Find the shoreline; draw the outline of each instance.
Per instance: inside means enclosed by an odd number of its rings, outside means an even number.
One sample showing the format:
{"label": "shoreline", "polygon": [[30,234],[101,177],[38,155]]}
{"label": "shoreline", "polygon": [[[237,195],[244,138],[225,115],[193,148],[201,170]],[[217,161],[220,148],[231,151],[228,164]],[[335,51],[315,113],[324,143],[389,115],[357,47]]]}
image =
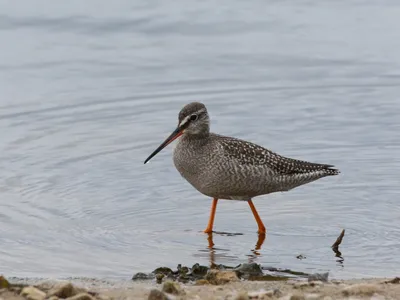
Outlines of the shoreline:
{"label": "shoreline", "polygon": [[151,300],[206,299],[227,299],[238,300],[261,299],[323,299],[327,300],[334,299],[400,299],[400,277],[380,278],[348,279],[339,280],[324,278],[315,278],[323,280],[316,280],[301,278],[291,278],[287,280],[251,281],[238,278],[234,272],[225,270],[214,270],[208,272],[207,279],[202,279],[195,282],[184,283],[166,279],[157,284],[157,279],[149,280],[107,280],[91,278],[50,279],[9,278],[9,287],[4,287],[5,277],[0,281],[0,300],[42,300],[49,299],[54,300],[63,299],[78,300],[147,299]]}

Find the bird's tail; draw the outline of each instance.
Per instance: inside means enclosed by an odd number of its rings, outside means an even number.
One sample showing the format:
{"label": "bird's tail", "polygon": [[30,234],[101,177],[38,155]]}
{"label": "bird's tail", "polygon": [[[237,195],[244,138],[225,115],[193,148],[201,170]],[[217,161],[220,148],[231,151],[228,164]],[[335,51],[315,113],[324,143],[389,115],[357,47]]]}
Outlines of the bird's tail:
{"label": "bird's tail", "polygon": [[326,173],[327,176],[331,176],[340,174],[340,170],[336,168],[332,165],[322,165],[325,167],[321,169]]}

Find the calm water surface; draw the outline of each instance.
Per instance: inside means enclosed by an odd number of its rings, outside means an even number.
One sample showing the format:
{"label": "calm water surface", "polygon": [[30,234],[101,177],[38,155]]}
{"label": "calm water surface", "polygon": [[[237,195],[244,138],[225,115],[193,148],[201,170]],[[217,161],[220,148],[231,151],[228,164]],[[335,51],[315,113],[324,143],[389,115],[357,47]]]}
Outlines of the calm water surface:
{"label": "calm water surface", "polygon": [[[400,243],[399,173],[400,161],[400,4],[396,1],[222,1],[171,1],[46,1],[30,2],[0,1],[0,128],[1,132],[0,171],[0,272],[9,276],[40,276],[49,277],[84,276],[126,278],[139,271],[149,271],[161,265],[222,263],[233,265],[253,260],[263,265],[309,272],[329,271],[336,278],[398,275]],[[178,110],[189,101],[203,101],[209,109],[213,131],[250,140],[287,156],[337,165],[343,173],[339,176],[327,178],[292,191],[256,198],[255,203],[269,232],[261,249],[255,251],[257,227],[247,203],[220,201],[214,229],[239,235],[213,234],[214,250],[209,251],[207,237],[200,232],[206,226],[211,202],[183,180],[172,164],[172,144],[145,166],[142,162],[176,126]],[[343,228],[347,231],[341,248],[343,259],[338,259],[329,247]],[[300,254],[307,256],[303,261],[295,258]]]}

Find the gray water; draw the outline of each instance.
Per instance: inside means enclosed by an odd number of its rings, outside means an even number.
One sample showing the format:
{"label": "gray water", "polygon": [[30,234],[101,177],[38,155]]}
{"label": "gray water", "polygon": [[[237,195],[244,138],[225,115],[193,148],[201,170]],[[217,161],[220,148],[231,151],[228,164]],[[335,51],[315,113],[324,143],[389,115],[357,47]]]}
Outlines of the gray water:
{"label": "gray water", "polygon": [[[232,265],[252,261],[268,266],[308,272],[329,272],[333,277],[344,278],[398,275],[400,264],[400,210],[399,206],[400,128],[400,5],[398,1],[126,1],[0,1],[0,131],[0,272],[8,276],[49,277],[79,276],[129,278],[135,272],[152,270],[161,265],[174,267],[178,264],[211,263]],[[213,234],[214,247],[210,249],[204,230],[209,216],[210,199],[200,194],[181,178],[172,163],[172,144],[144,166],[143,161],[175,127],[179,110],[189,101],[201,101],[208,106],[213,132],[250,140],[286,156],[336,165],[342,173],[290,191],[256,198],[254,202],[268,230],[267,237],[260,250],[255,250],[257,225],[245,202],[219,201],[214,230],[241,235]],[[330,248],[343,227],[347,230],[341,248],[342,258],[337,258]],[[308,258],[301,260],[296,258],[300,253]]]}

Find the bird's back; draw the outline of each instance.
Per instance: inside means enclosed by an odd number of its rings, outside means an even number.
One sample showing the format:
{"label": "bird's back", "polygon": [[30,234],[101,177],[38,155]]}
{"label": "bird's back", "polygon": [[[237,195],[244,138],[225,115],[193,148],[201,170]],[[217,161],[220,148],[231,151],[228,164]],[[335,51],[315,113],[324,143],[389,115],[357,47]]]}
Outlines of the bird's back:
{"label": "bird's back", "polygon": [[197,189],[205,195],[222,199],[249,199],[256,196],[281,191],[286,191],[327,176],[340,174],[332,165],[313,163],[282,156],[256,144],[235,138],[210,133],[206,140],[192,140],[188,137],[182,138],[175,151],[174,158],[175,164],[181,175],[185,178]]}

